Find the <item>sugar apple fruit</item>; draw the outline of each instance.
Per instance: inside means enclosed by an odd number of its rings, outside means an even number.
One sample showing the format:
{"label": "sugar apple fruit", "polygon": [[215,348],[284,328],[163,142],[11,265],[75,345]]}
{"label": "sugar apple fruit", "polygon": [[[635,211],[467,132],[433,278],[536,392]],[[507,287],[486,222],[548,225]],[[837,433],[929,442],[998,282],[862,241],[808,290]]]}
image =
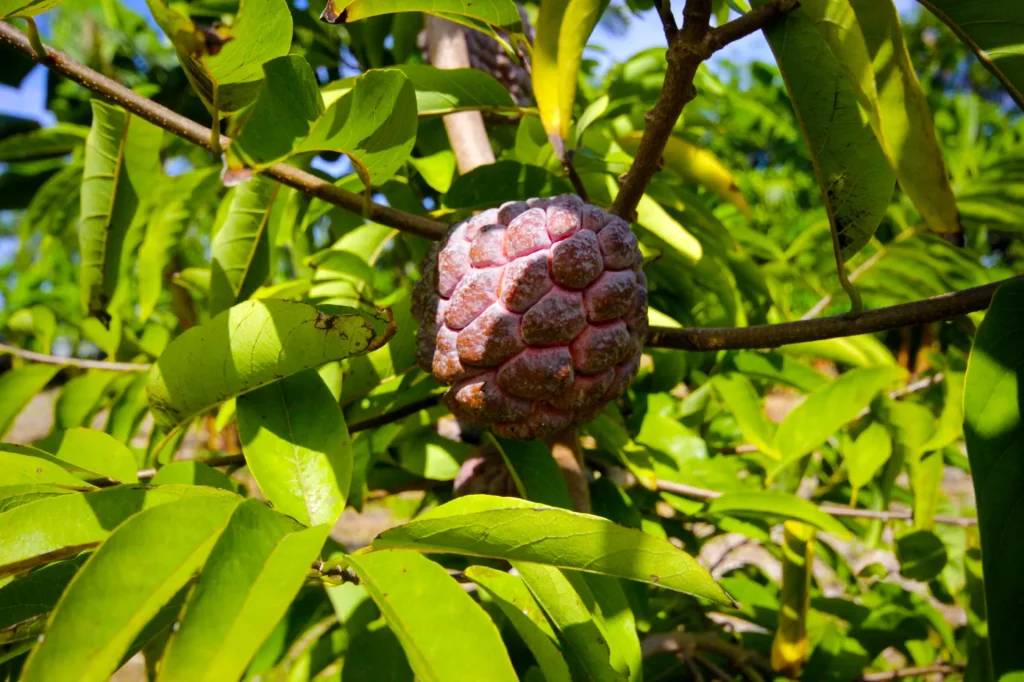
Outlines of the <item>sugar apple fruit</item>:
{"label": "sugar apple fruit", "polygon": [[621,395],[636,375],[647,330],[647,282],[637,241],[626,222],[569,194],[558,197],[506,203],[455,225],[426,256],[422,278],[414,291],[413,313],[420,325],[416,352],[420,365],[442,383],[451,386],[444,400],[455,416],[469,423],[492,428],[500,436],[522,439],[542,438],[589,420],[609,401]]}

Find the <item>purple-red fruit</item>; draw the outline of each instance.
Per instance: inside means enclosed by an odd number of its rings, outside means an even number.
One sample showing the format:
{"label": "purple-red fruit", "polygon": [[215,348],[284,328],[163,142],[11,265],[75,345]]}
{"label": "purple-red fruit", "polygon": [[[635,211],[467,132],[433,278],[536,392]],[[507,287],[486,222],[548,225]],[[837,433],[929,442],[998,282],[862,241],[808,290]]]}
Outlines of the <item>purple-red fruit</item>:
{"label": "purple-red fruit", "polygon": [[499,435],[522,439],[544,437],[591,419],[605,404],[623,393],[637,372],[642,344],[647,332],[647,284],[637,240],[624,221],[582,201],[572,194],[558,197],[508,203],[459,223],[428,254],[413,299],[413,312],[420,325],[417,348],[419,363],[442,383],[452,386],[444,400],[455,416],[470,423],[493,428]]}

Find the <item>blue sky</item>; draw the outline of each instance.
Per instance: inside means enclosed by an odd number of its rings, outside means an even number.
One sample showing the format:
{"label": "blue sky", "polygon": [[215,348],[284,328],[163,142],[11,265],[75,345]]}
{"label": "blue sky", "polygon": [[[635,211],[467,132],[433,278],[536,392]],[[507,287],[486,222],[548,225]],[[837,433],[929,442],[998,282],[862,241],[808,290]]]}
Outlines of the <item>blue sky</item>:
{"label": "blue sky", "polygon": [[[0,113],[38,120],[42,125],[51,125],[56,122],[53,114],[45,109],[45,89],[47,74],[45,67],[37,66],[17,89],[0,85]],[[598,28],[590,42],[606,47],[610,59],[621,60],[641,50],[664,45],[665,41],[660,23],[655,13],[651,10],[632,20],[626,33],[618,37]],[[712,69],[716,61],[727,60],[738,63],[745,63],[753,60],[774,61],[767,43],[762,34],[758,32],[725,48],[712,59]],[[913,0],[894,0],[902,15],[916,11],[917,5]],[[134,10],[149,17],[144,0],[126,0],[126,4]],[[680,16],[684,0],[674,0],[673,7],[676,16]]]}

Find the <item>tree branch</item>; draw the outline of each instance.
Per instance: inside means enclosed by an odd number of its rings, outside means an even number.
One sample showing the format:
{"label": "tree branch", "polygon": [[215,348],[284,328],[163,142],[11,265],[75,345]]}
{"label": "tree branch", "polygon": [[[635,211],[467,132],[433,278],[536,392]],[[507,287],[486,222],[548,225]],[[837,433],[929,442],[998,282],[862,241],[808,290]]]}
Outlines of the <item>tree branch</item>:
{"label": "tree branch", "polygon": [[737,349],[772,348],[789,344],[857,335],[947,320],[957,316],[986,309],[997,288],[1003,283],[1019,279],[1024,276],[1017,276],[1008,279],[961,291],[948,293],[919,301],[867,311],[854,318],[845,315],[775,324],[736,328],[677,328],[651,327],[647,341],[648,346],[694,351]]}
{"label": "tree branch", "polygon": [[674,41],[678,33],[678,26],[672,11],[671,4],[671,0],[654,0],[654,4],[658,12],[663,27],[667,42],[670,44]]}
{"label": "tree branch", "polygon": [[93,360],[48,355],[22,349],[0,342],[0,355],[8,354],[34,362],[45,364],[76,367],[87,369],[96,369],[116,371],[139,372],[148,371],[152,365],[143,363],[134,363]]}
{"label": "tree branch", "polygon": [[[889,510],[885,511],[836,506],[832,505],[818,505],[820,510],[836,517],[846,517],[876,519],[885,521],[900,520],[913,520],[913,510]],[[709,501],[722,496],[724,492],[701,488],[682,483],[658,479],[655,484],[659,491],[701,501]],[[946,516],[937,516],[933,519],[937,523],[967,527],[977,525],[977,518]]]}
{"label": "tree branch", "polygon": [[751,10],[738,18],[712,30],[707,40],[708,46],[712,52],[717,51],[729,44],[745,37],[768,26],[784,14],[792,10],[799,5],[799,0],[775,0],[772,2]]}
{"label": "tree branch", "polygon": [[946,663],[940,663],[927,666],[911,667],[882,672],[867,673],[861,678],[863,682],[885,682],[932,674],[947,675],[961,673],[965,670],[965,664],[957,663],[950,664]]}
{"label": "tree branch", "polygon": [[[138,94],[54,49],[47,47],[48,60],[42,59],[34,50],[25,34],[5,22],[0,22],[0,39],[36,61],[110,100],[146,120],[198,146],[212,151],[211,129],[206,127]],[[342,189],[309,173],[285,164],[278,164],[262,172],[286,185],[362,216],[364,206],[363,196]],[[447,224],[427,218],[406,213],[375,203],[370,206],[369,218],[381,224],[432,239],[438,239],[449,229]],[[230,138],[221,135],[221,145],[225,146],[231,142]]]}

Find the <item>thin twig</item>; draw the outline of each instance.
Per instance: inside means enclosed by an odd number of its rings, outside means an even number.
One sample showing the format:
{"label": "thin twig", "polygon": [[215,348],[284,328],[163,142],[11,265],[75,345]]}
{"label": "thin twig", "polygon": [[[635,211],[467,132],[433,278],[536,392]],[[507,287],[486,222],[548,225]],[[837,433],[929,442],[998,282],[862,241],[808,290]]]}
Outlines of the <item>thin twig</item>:
{"label": "thin twig", "polygon": [[723,682],[732,682],[734,678],[715,663],[702,654],[698,653],[693,658],[700,663],[714,674],[716,680]]}
{"label": "thin twig", "polygon": [[151,364],[139,363],[116,362],[97,360],[93,360],[49,355],[26,350],[6,344],[0,342],[0,355],[8,354],[38,363],[93,369],[133,372],[145,372],[151,368]]}
{"label": "thin twig", "polygon": [[[888,521],[895,520],[913,520],[913,510],[875,510],[835,506],[831,505],[819,505],[820,510],[836,517],[849,517],[875,519]],[[655,482],[659,491],[701,501],[710,501],[722,496],[724,492],[707,489],[676,482],[659,479]],[[977,524],[977,518],[946,516],[936,516],[934,519],[936,523],[961,526],[972,526]]]}
{"label": "thin twig", "polygon": [[911,667],[882,672],[867,673],[861,678],[863,682],[885,682],[932,674],[947,675],[961,673],[965,670],[966,666],[960,663],[942,663],[927,666]]}
{"label": "thin twig", "polygon": [[[0,21],[0,39],[36,61],[89,89],[102,95],[142,118],[204,149],[212,150],[210,129],[140,95],[52,48],[45,48],[50,60],[45,60],[35,53],[26,35],[9,24]],[[309,173],[285,164],[278,164],[262,172],[288,186],[359,215],[363,214],[364,202],[362,196],[342,189]],[[427,218],[410,214],[380,204],[372,204],[368,217],[375,222],[414,234],[434,239],[441,238],[449,228],[447,224]],[[221,135],[221,146],[230,145],[231,139]]]}
{"label": "thin twig", "polygon": [[672,11],[671,4],[671,0],[654,0],[654,4],[658,12],[664,31],[668,43],[671,44],[675,39],[678,33],[678,26]]}
{"label": "thin twig", "polygon": [[799,4],[799,0],[777,0],[751,10],[740,17],[712,30],[707,39],[708,46],[713,51],[717,51],[730,44],[768,26],[784,14],[792,10]]}
{"label": "thin twig", "polygon": [[772,671],[769,662],[756,652],[744,648],[738,644],[727,641],[715,632],[694,633],[682,631],[657,633],[645,636],[641,643],[642,656],[645,658],[663,653],[675,653],[688,660],[701,652],[713,653],[724,658],[737,667],[754,666],[767,671]]}
{"label": "thin twig", "polygon": [[567,174],[577,194],[584,202],[589,203],[589,197],[582,179],[575,168],[573,161],[575,150],[569,149],[566,153],[565,157],[562,162],[563,167]]}
{"label": "thin twig", "polygon": [[557,434],[547,440],[553,458],[561,471],[576,511],[584,513],[590,513],[591,507],[588,478],[584,461],[584,457],[577,428],[572,427]]}
{"label": "thin twig", "polygon": [[858,335],[947,320],[961,315],[986,309],[999,285],[1022,278],[1017,276],[1008,279],[960,291],[948,293],[918,301],[867,311],[854,318],[844,315],[775,324],[736,328],[676,328],[652,327],[647,340],[647,346],[694,351],[734,349],[773,348],[789,344]]}

